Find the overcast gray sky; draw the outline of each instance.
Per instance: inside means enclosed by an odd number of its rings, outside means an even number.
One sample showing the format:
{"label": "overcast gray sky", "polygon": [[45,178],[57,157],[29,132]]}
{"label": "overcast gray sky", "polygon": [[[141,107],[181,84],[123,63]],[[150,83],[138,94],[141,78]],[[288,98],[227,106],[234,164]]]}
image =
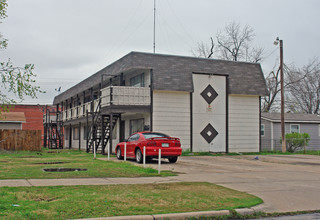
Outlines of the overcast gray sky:
{"label": "overcast gray sky", "polygon": [[[23,103],[42,104],[50,104],[58,93],[54,90],[60,86],[64,91],[106,66],[132,51],[153,52],[153,0],[17,0],[8,0],[8,18],[4,19],[0,25],[0,31],[9,41],[8,49],[1,51],[1,62],[10,57],[15,65],[22,65],[26,63],[35,63],[37,78],[37,83],[42,89],[47,91],[46,95],[41,93],[36,100],[26,99]],[[243,25],[249,25],[255,30],[256,36],[254,45],[264,47],[266,59],[262,64],[264,72],[270,71],[279,55],[279,50],[272,43],[278,35],[284,42],[284,56],[285,62],[301,66],[320,54],[320,17],[319,13],[320,7],[320,0],[156,0],[156,53],[192,56],[191,49],[201,41],[209,43],[212,36],[230,22],[235,21]]]}

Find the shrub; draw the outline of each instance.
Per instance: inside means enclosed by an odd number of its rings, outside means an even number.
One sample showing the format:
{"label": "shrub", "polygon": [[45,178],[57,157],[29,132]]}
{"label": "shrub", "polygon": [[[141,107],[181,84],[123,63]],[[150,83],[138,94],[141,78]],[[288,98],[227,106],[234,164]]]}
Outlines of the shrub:
{"label": "shrub", "polygon": [[295,132],[291,133],[287,133],[286,136],[287,147],[287,151],[292,153],[301,150],[304,146],[304,145],[308,146],[310,139],[310,135],[307,133],[300,133]]}

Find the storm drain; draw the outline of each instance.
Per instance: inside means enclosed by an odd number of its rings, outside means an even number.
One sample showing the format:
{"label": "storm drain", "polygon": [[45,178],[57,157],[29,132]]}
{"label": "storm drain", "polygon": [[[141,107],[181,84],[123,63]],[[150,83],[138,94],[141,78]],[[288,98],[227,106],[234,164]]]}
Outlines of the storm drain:
{"label": "storm drain", "polygon": [[48,172],[67,172],[82,171],[87,171],[87,169],[77,168],[46,168],[44,169],[43,170],[43,171]]}

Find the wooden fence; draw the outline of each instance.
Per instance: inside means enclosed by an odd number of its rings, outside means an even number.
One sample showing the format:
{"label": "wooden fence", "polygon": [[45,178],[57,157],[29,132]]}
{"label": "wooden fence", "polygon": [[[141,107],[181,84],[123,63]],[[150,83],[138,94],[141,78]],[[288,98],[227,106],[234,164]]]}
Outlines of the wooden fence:
{"label": "wooden fence", "polygon": [[36,151],[40,151],[42,147],[41,142],[41,130],[0,130],[0,149],[13,151],[17,150]]}

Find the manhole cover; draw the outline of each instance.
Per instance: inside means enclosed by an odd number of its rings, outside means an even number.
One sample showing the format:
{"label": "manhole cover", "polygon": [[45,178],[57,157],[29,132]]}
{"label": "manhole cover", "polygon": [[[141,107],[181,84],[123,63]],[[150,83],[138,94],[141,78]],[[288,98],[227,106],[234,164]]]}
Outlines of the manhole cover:
{"label": "manhole cover", "polygon": [[35,163],[32,164],[44,164],[46,165],[51,164],[57,164],[70,163],[68,162],[61,162],[57,161],[59,162],[47,162]]}
{"label": "manhole cover", "polygon": [[48,172],[66,172],[81,171],[87,171],[87,169],[77,168],[46,168],[44,169],[43,170],[43,171]]}

